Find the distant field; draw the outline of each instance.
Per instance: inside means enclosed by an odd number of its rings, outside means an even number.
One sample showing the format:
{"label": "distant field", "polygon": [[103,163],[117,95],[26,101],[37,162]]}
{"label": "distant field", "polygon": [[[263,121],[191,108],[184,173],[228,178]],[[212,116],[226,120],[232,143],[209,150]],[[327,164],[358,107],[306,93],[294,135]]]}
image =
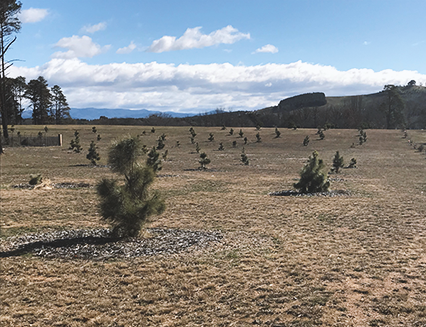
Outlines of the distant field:
{"label": "distant field", "polygon": [[[1,230],[0,249],[13,236],[50,231],[107,227],[98,214],[96,193],[92,186],[72,189],[43,188],[32,190],[13,187],[29,182],[29,175],[39,173],[52,183],[84,183],[94,186],[101,178],[114,176],[106,166],[107,151],[113,138],[139,134],[146,146],[152,147],[160,135],[165,133],[168,155],[154,187],[162,192],[167,202],[167,210],[147,226],[195,231],[214,231],[223,234],[222,241],[205,248],[169,255],[156,255],[125,259],[120,258],[103,261],[76,259],[50,259],[29,254],[1,258],[0,326],[309,326],[426,326],[426,154],[417,152],[408,141],[426,144],[426,131],[409,131],[407,140],[399,130],[367,130],[367,142],[360,147],[357,130],[328,130],[320,141],[314,129],[280,129],[281,136],[276,139],[273,127],[260,129],[261,142],[256,142],[256,128],[241,128],[249,143],[244,146],[251,165],[245,166],[240,161],[243,141],[235,127],[233,136],[219,127],[195,127],[196,140],[212,161],[206,171],[197,170],[199,157],[190,141],[189,127],[155,127],[155,133],[151,133],[151,127],[115,126],[96,126],[102,139],[97,143],[101,157],[100,167],[91,167],[86,157],[90,141],[97,139],[90,126],[49,126],[48,135],[63,134],[64,145],[60,147],[7,148],[1,158]],[[350,195],[339,196],[297,197],[269,196],[270,192],[291,189],[308,157],[315,149],[330,169],[336,150],[343,156],[347,165],[353,156],[357,161],[357,168],[330,175],[332,190],[346,190]],[[67,150],[75,128],[79,129],[83,151],[79,155]],[[15,133],[36,135],[44,126],[17,126]],[[305,148],[301,142],[307,134],[311,139]],[[214,133],[214,141],[208,141],[209,133]],[[218,151],[220,141],[225,151]]]}

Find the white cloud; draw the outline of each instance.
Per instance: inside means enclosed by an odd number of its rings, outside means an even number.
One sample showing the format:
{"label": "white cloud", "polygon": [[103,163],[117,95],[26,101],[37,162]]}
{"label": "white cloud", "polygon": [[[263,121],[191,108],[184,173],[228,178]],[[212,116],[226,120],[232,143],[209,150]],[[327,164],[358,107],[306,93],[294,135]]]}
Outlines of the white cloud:
{"label": "white cloud", "polygon": [[98,31],[105,30],[107,26],[107,24],[106,22],[102,22],[94,25],[88,25],[84,26],[81,30],[82,33],[94,33]]}
{"label": "white cloud", "polygon": [[63,38],[56,43],[54,47],[58,47],[63,48],[69,50],[65,52],[57,52],[53,54],[53,58],[67,58],[65,59],[86,57],[90,58],[105,52],[110,48],[110,45],[103,46],[103,47],[93,42],[91,38],[87,36],[83,36],[81,37],[75,35],[71,37],[67,37]]}
{"label": "white cloud", "polygon": [[277,53],[278,51],[278,47],[277,49],[274,45],[268,44],[262,47],[257,49],[254,53]]}
{"label": "white cloud", "polygon": [[369,41],[364,41],[363,44],[364,45],[366,46],[371,44],[371,42]]}
{"label": "white cloud", "polygon": [[404,85],[414,78],[418,83],[426,84],[426,75],[413,71],[401,71],[385,70],[376,72],[370,69],[352,69],[345,71],[339,71],[335,67],[307,63],[299,61],[288,64],[271,64],[250,66],[225,64],[192,65],[186,64],[179,65],[156,63],[158,62],[130,64],[126,63],[116,63],[104,65],[90,65],[78,59],[54,58],[44,65],[31,68],[13,66],[9,69],[11,77],[24,76],[28,80],[43,76],[47,79],[50,85],[58,84],[62,87],[71,107],[142,108],[163,111],[198,112],[221,107],[232,108],[236,110],[253,110],[275,105],[285,97],[310,92],[323,92],[328,96],[367,94],[382,90],[384,85],[389,84]]}
{"label": "white cloud", "polygon": [[47,9],[33,8],[28,8],[30,9],[22,10],[20,16],[19,14],[19,19],[20,19],[22,23],[35,23],[40,21],[44,19],[49,13]]}
{"label": "white cloud", "polygon": [[198,48],[202,48],[220,44],[232,44],[243,39],[250,39],[250,34],[241,33],[235,28],[230,25],[206,35],[200,32],[201,28],[202,27],[188,28],[183,35],[178,39],[174,36],[164,36],[157,40],[156,39],[146,51],[158,53],[169,51],[189,49]]}
{"label": "white cloud", "polygon": [[118,54],[126,54],[131,53],[135,48],[136,50],[136,46],[132,40],[128,47],[119,48],[116,52]]}

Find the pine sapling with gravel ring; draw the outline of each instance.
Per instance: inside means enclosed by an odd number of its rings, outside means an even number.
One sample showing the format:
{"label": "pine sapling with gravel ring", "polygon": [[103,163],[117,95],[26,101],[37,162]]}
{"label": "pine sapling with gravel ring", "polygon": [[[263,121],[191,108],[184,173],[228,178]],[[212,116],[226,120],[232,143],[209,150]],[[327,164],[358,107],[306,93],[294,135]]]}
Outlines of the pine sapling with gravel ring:
{"label": "pine sapling with gravel ring", "polygon": [[155,174],[152,168],[140,164],[139,159],[143,153],[141,144],[139,139],[135,137],[130,137],[114,143],[108,154],[108,162],[113,172],[124,176],[124,184],[120,183],[113,179],[103,179],[97,186],[97,192],[100,198],[100,211],[104,220],[112,224],[112,235],[116,237],[136,237],[150,216],[160,214],[165,211],[165,203],[159,193],[150,191],[150,187],[155,180]]}
{"label": "pine sapling with gravel ring", "polygon": [[308,162],[303,168],[300,174],[300,179],[298,183],[294,183],[293,186],[301,193],[305,193],[328,192],[329,190],[330,184],[326,175],[323,171],[325,167],[323,160],[318,158],[318,152],[314,151],[310,157],[309,156]]}

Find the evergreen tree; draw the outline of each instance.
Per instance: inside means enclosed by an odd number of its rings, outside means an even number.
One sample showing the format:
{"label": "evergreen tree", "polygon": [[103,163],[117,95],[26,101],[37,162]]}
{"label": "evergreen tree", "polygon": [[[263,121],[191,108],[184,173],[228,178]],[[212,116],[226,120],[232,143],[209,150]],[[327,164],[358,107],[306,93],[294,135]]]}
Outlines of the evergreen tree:
{"label": "evergreen tree", "polygon": [[49,109],[52,104],[52,96],[48,87],[47,81],[41,75],[35,80],[31,80],[28,84],[26,95],[30,102],[33,110],[32,116],[34,124],[44,124],[48,122],[49,118]]}
{"label": "evergreen tree", "polygon": [[323,171],[325,165],[322,159],[318,159],[318,152],[315,151],[309,158],[307,163],[302,170],[300,174],[300,179],[298,183],[293,184],[294,187],[300,191],[298,192],[304,193],[327,192],[329,189],[330,184],[325,173]]}
{"label": "evergreen tree", "polygon": [[199,162],[201,166],[199,167],[202,169],[206,169],[206,167],[209,163],[210,164],[211,161],[208,157],[207,159],[207,154],[204,152],[203,151],[200,155],[200,159]]}
{"label": "evergreen tree", "polygon": [[92,128],[92,133],[96,134],[97,133],[97,129],[94,125]]}
{"label": "evergreen tree", "polygon": [[75,130],[74,134],[74,138],[70,143],[70,148],[68,149],[75,151],[73,152],[80,153],[82,150],[82,146],[80,144],[80,139],[78,130]]}
{"label": "evergreen tree", "polygon": [[380,108],[385,116],[386,125],[386,129],[390,129],[405,126],[405,120],[403,112],[404,108],[404,103],[401,97],[397,86],[393,85],[385,85],[383,91],[385,95],[385,101],[381,104]]}
{"label": "evergreen tree", "polygon": [[189,131],[191,134],[192,138],[195,138],[196,134],[197,135],[193,127],[190,127]]}
{"label": "evergreen tree", "polygon": [[261,139],[259,131],[256,135],[256,142],[261,142]]}
{"label": "evergreen tree", "polygon": [[275,130],[275,134],[276,136],[274,137],[279,138],[281,134],[281,133],[276,126]]}
{"label": "evergreen tree", "polygon": [[[1,60],[0,79],[0,111],[2,119],[3,135],[5,139],[8,139],[8,128],[10,113],[7,106],[8,101],[7,96],[7,84],[6,71],[12,64],[12,62],[6,60],[5,55],[12,45],[16,40],[16,36],[12,38],[12,34],[20,32],[21,24],[18,13],[19,14],[22,6],[21,2],[14,0],[2,0],[0,3],[0,56]],[[2,153],[2,147],[0,141],[0,153]]]}
{"label": "evergreen tree", "polygon": [[160,137],[157,142],[157,149],[160,150],[164,148],[165,146],[165,145],[164,141],[162,137]]}
{"label": "evergreen tree", "polygon": [[209,133],[209,138],[208,139],[210,142],[214,140],[214,134],[213,133]]}
{"label": "evergreen tree", "polygon": [[324,130],[319,130],[319,136],[322,141],[325,137],[325,135],[323,131]]}
{"label": "evergreen tree", "polygon": [[357,160],[354,158],[352,158],[348,167],[349,168],[356,168]]}
{"label": "evergreen tree", "polygon": [[309,146],[308,145],[310,141],[310,140],[309,136],[306,136],[303,141],[303,145],[305,146]]}
{"label": "evergreen tree", "polygon": [[234,140],[232,143],[232,146],[235,148],[237,145],[237,141]]}
{"label": "evergreen tree", "polygon": [[95,142],[93,141],[91,141],[91,143],[89,147],[88,152],[86,156],[87,159],[90,160],[91,164],[95,166],[97,165],[97,161],[101,160],[100,159],[100,156],[98,152],[97,153],[97,148]]}
{"label": "evergreen tree", "polygon": [[69,115],[70,108],[68,104],[65,96],[62,91],[62,90],[58,85],[54,85],[51,90],[52,94],[51,116],[54,120],[56,124],[61,124],[65,118],[70,118],[70,113]]}
{"label": "evergreen tree", "polygon": [[152,168],[154,172],[157,172],[161,170],[162,168],[162,162],[160,158],[159,157],[160,153],[156,151],[155,147],[151,147],[153,148],[148,152],[146,163],[147,166]]}
{"label": "evergreen tree", "polygon": [[340,171],[338,170],[344,166],[344,161],[343,156],[340,156],[339,151],[336,151],[335,158],[334,156],[333,163],[334,171],[337,173]]}
{"label": "evergreen tree", "polygon": [[249,160],[245,152],[245,151],[244,147],[243,147],[241,155],[241,160],[244,165],[249,165]]}
{"label": "evergreen tree", "polygon": [[248,138],[246,137],[244,137],[244,144],[246,145],[248,142]]}
{"label": "evergreen tree", "polygon": [[240,137],[243,138],[244,134],[245,133],[241,130],[243,129],[240,129],[239,134]]}
{"label": "evergreen tree", "polygon": [[231,128],[229,132],[230,135],[232,136],[234,132],[233,128]]}
{"label": "evergreen tree", "polygon": [[22,104],[22,102],[25,98],[25,94],[27,87],[26,80],[25,82],[25,77],[19,76],[18,77],[14,79],[10,79],[13,97],[14,99],[14,103],[13,108],[15,109],[11,118],[11,122],[13,122],[13,124],[22,124],[23,119],[22,117],[22,113],[23,113],[25,109]]}
{"label": "evergreen tree", "polygon": [[219,148],[218,149],[219,151],[223,151],[224,149],[223,143],[221,141],[219,144]]}
{"label": "evergreen tree", "polygon": [[100,209],[103,219],[111,223],[113,235],[119,237],[133,237],[137,236],[149,217],[153,215],[160,214],[165,210],[165,203],[158,192],[151,192],[150,187],[154,181],[155,174],[152,168],[147,166],[142,166],[138,160],[143,151],[140,142],[137,138],[132,137],[115,143],[109,152],[108,158],[108,162],[113,172],[124,175],[124,185],[119,184],[116,180],[104,179],[97,185],[97,192],[100,198]]}
{"label": "evergreen tree", "polygon": [[196,152],[199,153],[200,149],[198,142],[196,144]]}

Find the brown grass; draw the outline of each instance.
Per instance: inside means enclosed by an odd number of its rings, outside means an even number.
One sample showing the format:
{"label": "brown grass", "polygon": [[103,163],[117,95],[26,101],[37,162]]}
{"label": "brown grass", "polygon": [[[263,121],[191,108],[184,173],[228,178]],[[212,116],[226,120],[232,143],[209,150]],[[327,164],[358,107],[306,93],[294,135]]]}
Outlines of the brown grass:
{"label": "brown grass", "polygon": [[[147,146],[153,146],[161,133],[167,134],[166,147],[170,153],[155,186],[166,196],[167,210],[149,226],[198,230],[220,230],[224,235],[224,242],[202,251],[190,251],[183,254],[101,262],[78,260],[47,259],[29,255],[1,258],[0,326],[318,326],[426,326],[426,176],[426,158],[411,147],[400,131],[367,130],[368,140],[363,146],[349,147],[353,142],[357,145],[357,130],[328,130],[324,141],[319,141],[314,130],[281,130],[281,138],[275,138],[274,129],[261,129],[262,143],[255,143],[255,128],[242,128],[250,143],[244,147],[251,164],[246,167],[239,162],[243,143],[236,128],[233,136],[217,127],[205,128],[195,127],[198,143],[212,161],[207,171],[197,171],[199,157],[190,141],[187,127],[158,127],[153,135],[148,127],[99,126],[101,165],[106,165],[106,153],[111,140],[124,134],[140,134],[145,128],[147,135],[142,137]],[[9,148],[1,158],[1,220],[2,237],[46,230],[104,227],[97,212],[97,198],[93,188],[24,190],[11,188],[16,184],[28,182],[30,173],[40,173],[52,182],[86,182],[94,186],[102,177],[112,176],[107,167],[93,168],[85,157],[91,139],[96,139],[89,126],[49,126],[49,134],[64,133],[64,146],[47,148]],[[352,156],[358,160],[358,169],[345,169],[333,177],[332,189],[348,190],[352,196],[332,197],[273,197],[268,192],[291,189],[307,157],[316,149],[330,168],[334,153],[338,150],[348,164]],[[84,152],[76,155],[67,150],[75,128],[80,130]],[[426,141],[426,131],[409,131],[410,138],[417,143]],[[37,133],[42,127],[16,127],[23,133]],[[309,147],[302,147],[302,141],[307,134],[311,139]],[[211,131],[216,136],[213,142],[206,141]],[[224,143],[225,151],[217,151],[220,142]],[[232,148],[232,140],[239,142],[237,148]]]}

